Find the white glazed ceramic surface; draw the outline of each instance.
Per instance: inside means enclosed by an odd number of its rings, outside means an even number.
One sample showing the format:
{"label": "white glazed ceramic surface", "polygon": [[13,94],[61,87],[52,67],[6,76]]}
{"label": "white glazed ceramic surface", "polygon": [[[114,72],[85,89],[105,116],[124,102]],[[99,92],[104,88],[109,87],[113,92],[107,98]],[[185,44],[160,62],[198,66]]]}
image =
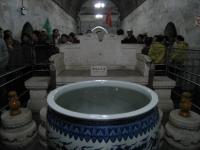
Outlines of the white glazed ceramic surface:
{"label": "white glazed ceramic surface", "polygon": [[[57,89],[51,92],[48,96],[47,131],[48,143],[49,147],[57,150],[64,149],[73,149],[104,150],[131,149],[129,150],[140,149],[156,149],[158,146],[157,140],[158,141],[159,115],[157,107],[158,99],[157,94],[150,89],[140,85],[132,83],[120,81],[94,80],[96,81],[88,81],[76,83],[64,86]],[[139,109],[134,111],[117,114],[89,114],[77,112],[65,109],[61,106],[60,106],[55,102],[58,97],[63,94],[67,92],[75,90],[94,86],[97,87],[106,86],[110,86],[118,88],[123,88],[135,91],[145,95],[149,98],[149,103],[143,107]]]}

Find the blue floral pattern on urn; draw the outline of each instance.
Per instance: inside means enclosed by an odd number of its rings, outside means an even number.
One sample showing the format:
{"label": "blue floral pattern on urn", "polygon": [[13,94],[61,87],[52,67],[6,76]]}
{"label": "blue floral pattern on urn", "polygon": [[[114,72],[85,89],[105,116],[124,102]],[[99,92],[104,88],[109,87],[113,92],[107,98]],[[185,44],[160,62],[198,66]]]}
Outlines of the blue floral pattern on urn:
{"label": "blue floral pattern on urn", "polygon": [[159,119],[159,115],[157,107],[154,108],[150,111],[141,115],[128,118],[119,119],[102,121],[96,120],[91,120],[81,119],[70,117],[60,114],[49,107],[47,115],[47,131],[48,143],[49,147],[58,150],[156,150],[158,146],[158,137]]}

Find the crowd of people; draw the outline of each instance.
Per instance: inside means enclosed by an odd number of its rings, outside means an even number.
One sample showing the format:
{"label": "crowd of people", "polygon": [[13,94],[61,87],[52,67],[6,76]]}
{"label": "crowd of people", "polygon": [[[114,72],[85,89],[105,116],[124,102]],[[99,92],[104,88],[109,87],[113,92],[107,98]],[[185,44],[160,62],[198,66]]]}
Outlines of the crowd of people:
{"label": "crowd of people", "polygon": [[[120,42],[123,43],[129,44],[131,43],[140,44],[144,44],[144,48],[142,50],[142,54],[147,55],[151,57],[153,63],[158,64],[162,64],[166,62],[166,55],[170,53],[170,55],[169,57],[171,62],[176,64],[178,65],[182,65],[187,58],[187,51],[189,46],[188,43],[186,43],[183,36],[179,35],[178,35],[175,37],[170,37],[162,35],[156,35],[153,37],[149,37],[146,33],[144,34],[139,34],[137,37],[137,38],[133,35],[133,31],[132,30],[128,30],[130,31],[127,31],[127,37],[126,37]],[[121,35],[125,33],[122,30],[118,30],[118,35]],[[169,50],[173,50],[171,51],[169,53]]]}
{"label": "crowd of people", "polygon": [[77,38],[75,34],[76,33],[71,32],[71,33],[68,34],[70,35],[65,34],[65,33],[60,36],[59,30],[58,29],[54,29],[53,31],[52,38],[52,42],[56,44],[71,44],[80,43],[80,40],[78,39]]}
{"label": "crowd of people", "polygon": [[[23,52],[24,58],[23,58],[26,62],[24,63],[32,63],[29,61],[33,61],[31,56],[29,55],[34,55],[29,51],[33,46],[37,51],[41,51],[45,49],[48,51],[47,58],[51,56],[53,54],[59,52],[59,49],[55,46],[58,44],[67,44],[80,43],[80,42],[76,37],[75,33],[71,32],[69,35],[65,34],[60,35],[60,33],[58,29],[53,29],[52,34],[53,35],[49,35],[45,29],[40,31],[41,30],[35,30],[30,33],[26,32],[21,34],[21,41],[19,41],[13,38],[12,31],[10,30],[4,30],[0,27],[0,70],[5,70],[6,67],[7,69],[12,62],[13,58],[13,52],[17,49],[24,49],[24,54]],[[37,56],[40,57],[40,56],[41,55]]]}
{"label": "crowd of people", "polygon": [[[11,31],[7,30],[3,31],[0,27],[0,69],[5,68],[9,63],[9,59],[11,59],[10,55],[13,49],[20,48],[24,48],[26,52],[28,47],[38,45],[46,45],[46,47],[39,47],[35,48],[40,52],[46,48],[49,54],[43,54],[48,58],[53,54],[59,52],[59,49],[55,46],[58,44],[65,44],[80,43],[80,42],[72,31],[69,35],[65,34],[60,35],[59,29],[53,29],[52,35],[48,35],[48,34],[45,30],[39,31],[40,30],[35,30],[30,33],[22,33],[21,38],[21,42],[14,39]],[[173,37],[174,38],[161,35],[157,35],[153,37],[150,37],[146,34],[139,34],[136,38],[134,35],[132,30],[129,30],[126,37],[120,42],[123,43],[132,44],[130,43],[144,44],[144,48],[142,50],[142,54],[150,56],[154,64],[162,64],[166,62],[166,55],[169,49],[173,49],[172,55],[170,55],[172,62],[179,64],[183,64],[183,63],[186,58],[186,53],[188,48],[188,44],[184,41],[184,37],[180,35]],[[119,29],[117,32],[118,35],[123,35],[124,31]],[[27,61],[31,61],[31,56],[27,56]],[[38,55],[41,56],[43,55]]]}

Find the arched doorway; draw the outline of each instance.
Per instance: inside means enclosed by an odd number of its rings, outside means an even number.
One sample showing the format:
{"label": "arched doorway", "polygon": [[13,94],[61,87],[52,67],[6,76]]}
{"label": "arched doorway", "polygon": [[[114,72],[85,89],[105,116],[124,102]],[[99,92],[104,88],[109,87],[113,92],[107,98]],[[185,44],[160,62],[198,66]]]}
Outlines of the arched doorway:
{"label": "arched doorway", "polygon": [[22,30],[22,34],[27,34],[31,35],[33,31],[33,29],[32,25],[28,22],[26,22],[23,27]]}
{"label": "arched doorway", "polygon": [[173,38],[177,36],[177,32],[175,24],[173,22],[169,22],[166,26],[164,31],[164,35],[170,37],[168,38]]}

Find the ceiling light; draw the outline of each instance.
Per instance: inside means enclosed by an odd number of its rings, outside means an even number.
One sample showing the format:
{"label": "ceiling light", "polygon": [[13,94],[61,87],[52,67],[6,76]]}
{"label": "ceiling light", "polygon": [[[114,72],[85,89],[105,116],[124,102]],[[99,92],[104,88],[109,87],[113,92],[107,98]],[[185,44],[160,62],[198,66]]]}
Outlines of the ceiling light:
{"label": "ceiling light", "polygon": [[96,2],[98,3],[95,3],[94,7],[98,9],[103,8],[105,7],[105,3],[101,2]]}
{"label": "ceiling light", "polygon": [[103,15],[101,14],[96,14],[95,17],[97,19],[102,19],[103,17]]}

